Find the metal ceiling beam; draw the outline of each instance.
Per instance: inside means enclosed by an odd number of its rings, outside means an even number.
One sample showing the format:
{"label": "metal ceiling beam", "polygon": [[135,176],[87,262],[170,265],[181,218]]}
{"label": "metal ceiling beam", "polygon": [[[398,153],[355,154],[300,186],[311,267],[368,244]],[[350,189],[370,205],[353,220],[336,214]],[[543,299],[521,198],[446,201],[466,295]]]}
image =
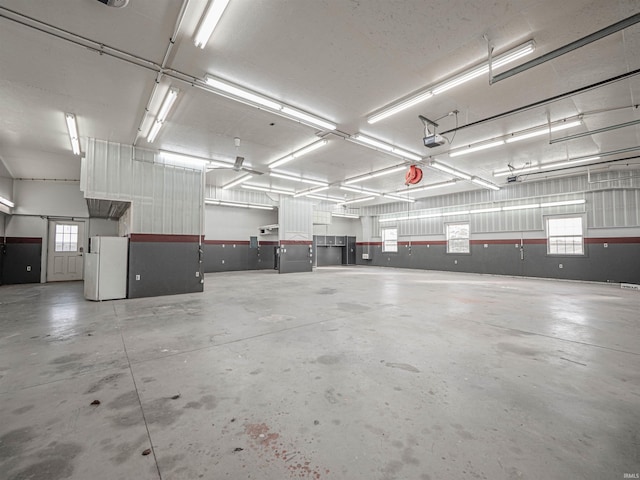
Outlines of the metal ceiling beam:
{"label": "metal ceiling beam", "polygon": [[539,107],[579,94],[587,92],[634,76],[640,74],[640,68],[632,71],[598,82],[567,92],[520,107],[489,117],[439,133],[443,135],[467,128],[479,125]]}
{"label": "metal ceiling beam", "polygon": [[524,63],[518,66],[508,70],[491,78],[490,83],[493,84],[542,64],[610,35],[618,32],[628,27],[640,22],[640,12],[609,26],[541,56]]}
{"label": "metal ceiling beam", "polygon": [[587,136],[590,136],[594,134],[601,133],[625,127],[640,124],[640,120],[635,120],[633,121],[625,122],[620,124],[612,125],[589,131],[575,134],[563,137],[550,140],[550,144],[571,140]]}

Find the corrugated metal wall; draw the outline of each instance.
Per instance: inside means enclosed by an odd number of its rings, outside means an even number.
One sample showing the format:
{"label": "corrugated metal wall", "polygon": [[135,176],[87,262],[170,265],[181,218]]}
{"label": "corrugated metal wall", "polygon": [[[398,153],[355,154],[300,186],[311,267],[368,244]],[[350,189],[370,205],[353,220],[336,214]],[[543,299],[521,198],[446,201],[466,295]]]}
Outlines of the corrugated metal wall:
{"label": "corrugated metal wall", "polygon": [[291,240],[312,241],[313,233],[313,203],[305,199],[297,198],[281,197],[280,202],[279,213],[278,217],[279,223],[279,240]]}
{"label": "corrugated metal wall", "polygon": [[158,163],[155,152],[134,147],[90,138],[88,139],[86,158],[82,160],[81,177],[81,188],[86,198],[127,201],[131,202],[130,232],[139,233],[174,234],[201,234],[202,228],[203,189],[204,170]]}
{"label": "corrugated metal wall", "polygon": [[[476,233],[544,231],[544,217],[548,215],[582,213],[587,213],[587,228],[640,227],[640,173],[636,170],[614,171],[568,178],[563,178],[516,184],[497,192],[486,190],[478,190],[426,198],[412,204],[400,203],[386,204],[362,208],[359,214],[371,217],[369,230],[363,225],[365,231],[370,231],[370,238],[380,237],[380,226],[396,226],[400,236],[408,237],[415,236],[444,235],[444,224],[452,222],[469,222],[472,235]],[[471,208],[475,209],[556,201],[586,199],[586,204],[464,215],[447,215],[447,213]],[[379,223],[379,220],[404,214],[411,216],[421,214],[439,214],[443,217],[405,220]]]}

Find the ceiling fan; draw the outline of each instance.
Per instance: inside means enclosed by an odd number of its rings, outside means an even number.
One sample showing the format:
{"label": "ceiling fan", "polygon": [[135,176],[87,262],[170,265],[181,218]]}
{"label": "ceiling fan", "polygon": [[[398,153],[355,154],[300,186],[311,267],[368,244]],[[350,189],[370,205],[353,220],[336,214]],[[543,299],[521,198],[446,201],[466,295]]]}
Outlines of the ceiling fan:
{"label": "ceiling fan", "polygon": [[[229,166],[219,166],[222,164],[219,163],[214,166],[207,167],[207,171],[222,169],[223,170],[233,170],[239,172],[241,171],[256,175],[262,175],[265,173],[243,165],[245,158],[241,156],[236,155],[235,161],[233,165],[229,164]],[[236,148],[236,152],[240,145],[240,138],[235,136],[234,143]]]}

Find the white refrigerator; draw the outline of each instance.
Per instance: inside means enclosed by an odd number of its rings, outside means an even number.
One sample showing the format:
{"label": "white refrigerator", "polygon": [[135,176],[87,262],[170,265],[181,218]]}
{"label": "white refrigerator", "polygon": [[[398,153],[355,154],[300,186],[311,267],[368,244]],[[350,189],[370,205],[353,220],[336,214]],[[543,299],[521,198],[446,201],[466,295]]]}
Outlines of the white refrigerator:
{"label": "white refrigerator", "polygon": [[128,254],[128,237],[103,237],[97,236],[90,239],[89,253],[85,254],[84,294],[86,299],[100,301],[100,300],[121,299],[126,298]]}

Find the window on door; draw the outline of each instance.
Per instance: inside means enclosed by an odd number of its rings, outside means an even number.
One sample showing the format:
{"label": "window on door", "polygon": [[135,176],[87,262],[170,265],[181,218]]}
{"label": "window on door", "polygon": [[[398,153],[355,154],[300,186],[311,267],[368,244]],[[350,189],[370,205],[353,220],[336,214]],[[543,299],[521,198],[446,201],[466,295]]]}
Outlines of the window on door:
{"label": "window on door", "polygon": [[57,224],[55,234],[55,252],[74,252],[78,250],[78,225],[71,225]]}
{"label": "window on door", "polygon": [[446,227],[447,253],[470,253],[469,240],[469,223],[456,223],[454,224],[447,224]]}
{"label": "window on door", "polygon": [[549,217],[547,221],[548,254],[553,255],[584,255],[583,228],[583,221],[582,217]]}

